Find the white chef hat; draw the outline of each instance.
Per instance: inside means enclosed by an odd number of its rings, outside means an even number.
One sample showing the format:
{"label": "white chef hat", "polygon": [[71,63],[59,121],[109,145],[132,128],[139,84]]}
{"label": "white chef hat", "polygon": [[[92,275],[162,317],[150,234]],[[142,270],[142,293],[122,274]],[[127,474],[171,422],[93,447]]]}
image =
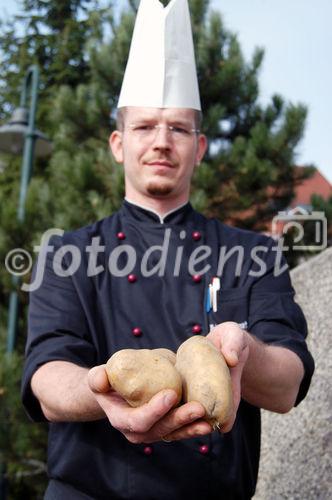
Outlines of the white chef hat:
{"label": "white chef hat", "polygon": [[165,108],[187,108],[201,110],[199,91],[189,8],[187,0],[171,0],[165,8],[159,0],[141,0],[137,16],[129,56],[118,104],[118,108],[129,106]]}

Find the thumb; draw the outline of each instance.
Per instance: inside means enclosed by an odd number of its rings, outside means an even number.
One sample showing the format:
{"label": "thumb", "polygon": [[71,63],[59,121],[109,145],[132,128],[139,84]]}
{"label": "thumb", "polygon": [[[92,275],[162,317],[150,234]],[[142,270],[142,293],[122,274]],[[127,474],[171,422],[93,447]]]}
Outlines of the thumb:
{"label": "thumb", "polygon": [[222,355],[223,355],[226,362],[229,367],[234,367],[238,365],[239,359],[239,354],[237,350],[228,346],[224,346],[222,350]]}
{"label": "thumb", "polygon": [[100,365],[96,366],[89,370],[88,375],[88,384],[92,392],[99,393],[106,393],[110,391],[111,387],[109,383],[105,367],[107,365]]}

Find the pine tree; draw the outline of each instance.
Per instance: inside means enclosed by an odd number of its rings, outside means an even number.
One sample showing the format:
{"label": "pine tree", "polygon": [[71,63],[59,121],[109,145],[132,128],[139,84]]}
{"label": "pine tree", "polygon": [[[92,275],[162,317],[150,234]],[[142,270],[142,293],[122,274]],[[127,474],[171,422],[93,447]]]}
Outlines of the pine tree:
{"label": "pine tree", "polygon": [[[54,140],[55,158],[59,159],[60,169],[48,160],[36,161],[27,201],[25,224],[18,224],[16,217],[19,187],[21,158],[2,156],[2,162],[5,166],[0,176],[0,256],[3,263],[9,249],[20,247],[33,253],[33,245],[39,243],[41,234],[47,229],[56,226],[70,228],[65,216],[72,213],[75,203],[78,210],[75,221],[80,224],[98,216],[97,211],[80,208],[87,204],[84,195],[87,185],[92,192],[102,189],[101,183],[89,176],[90,167],[82,152],[75,160],[83,159],[80,172],[65,164],[62,170],[61,155],[57,152],[65,141],[64,158],[71,161],[70,151],[81,151],[81,147],[90,132],[86,121],[87,128],[80,127],[83,123],[80,109],[74,110],[71,101],[69,110],[73,108],[71,140],[66,139],[66,129],[70,128],[70,112],[66,117],[68,124],[59,131],[57,97],[59,103],[66,105],[66,97],[72,93],[78,98],[75,102],[86,114],[86,103],[90,102],[90,87],[85,94],[84,83],[90,81],[91,67],[88,44],[99,47],[103,38],[103,27],[111,22],[112,9],[106,7],[102,9],[88,1],[61,1],[54,2],[24,1],[25,15],[0,28],[0,53],[2,61],[2,70],[0,78],[0,122],[6,121],[14,108],[18,105],[22,79],[29,65],[37,63],[41,70],[41,80],[37,121],[37,126]],[[46,483],[46,424],[30,425],[20,402],[20,385],[26,329],[27,295],[19,290],[20,312],[16,353],[9,358],[5,353],[8,301],[12,278],[2,265],[1,269],[0,344],[0,462],[6,463],[6,472],[10,486],[10,498],[40,499]],[[81,192],[79,196],[71,196],[67,187],[76,182],[80,182]],[[104,136],[106,141],[110,121],[106,112],[106,124],[99,123],[100,130],[105,127]],[[94,137],[85,152],[94,149]],[[94,112],[90,106],[89,112],[97,114],[98,105]],[[91,194],[91,207],[95,201]],[[98,102],[102,95],[96,95]],[[53,187],[55,182],[59,183],[58,187]]]}
{"label": "pine tree", "polygon": [[[38,127],[52,139],[54,150],[51,159],[37,161],[29,190],[26,223],[20,226],[16,221],[16,212],[21,160],[8,157],[3,158],[6,167],[0,175],[0,255],[2,262],[10,248],[21,247],[32,252],[34,244],[39,244],[41,234],[51,226],[67,230],[81,226],[106,216],[119,207],[123,196],[123,169],[114,163],[107,148],[108,135],[115,126],[115,111],[129,49],[138,1],[130,0],[119,18],[110,5],[100,8],[97,1],[81,0],[23,0],[24,16],[0,27],[0,52],[2,60],[2,72],[0,78],[0,122],[4,122],[18,102],[22,77],[29,64],[38,63],[41,69],[42,78],[37,120]],[[266,108],[259,103],[259,73],[264,54],[262,49],[257,49],[250,62],[245,61],[236,37],[226,29],[219,13],[209,12],[209,0],[190,0],[204,119],[203,129],[210,141],[209,151],[204,162],[197,170],[193,183],[192,198],[194,206],[205,213],[247,228],[262,229],[273,213],[287,207],[293,195],[294,182],[293,167],[296,161],[296,147],[302,137],[306,118],[305,106],[289,104],[277,94]],[[16,475],[26,470],[26,460],[41,459],[45,448],[32,444],[32,427],[18,410],[19,400],[12,401],[8,398],[13,389],[18,393],[19,370],[26,332],[26,295],[20,292],[21,305],[17,355],[0,375],[0,401],[16,409],[7,429],[8,418],[2,419],[1,447],[8,455],[8,471],[14,498],[37,498],[46,478]],[[9,274],[1,269],[0,341],[5,342],[8,299],[11,282]]]}
{"label": "pine tree", "polygon": [[[266,230],[266,224],[277,211],[287,207],[294,194],[294,173],[293,168],[296,161],[296,147],[303,134],[306,116],[306,108],[302,105],[287,104],[283,98],[277,94],[273,96],[270,104],[264,108],[259,102],[259,92],[258,77],[264,54],[262,49],[257,48],[249,64],[244,59],[237,38],[226,30],[219,13],[212,13],[204,24],[198,19],[196,31],[198,42],[198,69],[201,91],[202,105],[205,112],[205,131],[210,140],[211,148],[206,160],[207,165],[200,170],[196,178],[196,195],[201,201],[201,207],[208,213],[238,226],[253,229]],[[311,174],[311,169],[303,172],[303,177]]]}

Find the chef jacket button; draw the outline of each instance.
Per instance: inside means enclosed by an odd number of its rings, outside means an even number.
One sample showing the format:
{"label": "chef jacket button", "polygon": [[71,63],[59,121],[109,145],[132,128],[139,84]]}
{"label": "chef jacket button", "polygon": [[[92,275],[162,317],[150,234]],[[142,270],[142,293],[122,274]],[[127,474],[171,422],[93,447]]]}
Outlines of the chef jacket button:
{"label": "chef jacket button", "polygon": [[208,454],[209,452],[209,446],[207,445],[201,445],[199,448],[200,453],[204,455]]}
{"label": "chef jacket button", "polygon": [[144,450],[145,455],[150,456],[153,452],[153,448],[150,446],[145,446],[143,452]]}
{"label": "chef jacket button", "polygon": [[200,283],[202,280],[202,276],[198,274],[197,275],[193,275],[192,278],[195,283]]}
{"label": "chef jacket button", "polygon": [[117,234],[117,238],[120,240],[124,240],[126,237],[125,233],[121,232],[118,232]]}
{"label": "chef jacket button", "polygon": [[192,233],[192,237],[194,241],[199,241],[201,238],[201,233],[199,231],[195,231]]}
{"label": "chef jacket button", "polygon": [[141,336],[142,334],[142,330],[138,327],[136,327],[132,329],[132,334],[137,337]]}
{"label": "chef jacket button", "polygon": [[195,324],[192,328],[192,333],[195,334],[200,334],[202,330],[202,329],[201,325],[197,324]]}
{"label": "chef jacket button", "polygon": [[129,283],[135,283],[137,280],[137,276],[134,274],[129,274],[127,280],[128,278]]}

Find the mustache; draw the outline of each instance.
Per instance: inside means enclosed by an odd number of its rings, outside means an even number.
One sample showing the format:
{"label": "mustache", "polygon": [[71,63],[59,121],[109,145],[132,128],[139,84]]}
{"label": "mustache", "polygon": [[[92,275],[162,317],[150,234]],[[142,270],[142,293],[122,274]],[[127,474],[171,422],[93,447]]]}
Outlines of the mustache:
{"label": "mustache", "polygon": [[178,164],[178,162],[171,158],[166,156],[160,156],[156,157],[148,157],[144,159],[144,163],[164,162],[165,162],[169,163],[172,167],[176,167]]}

